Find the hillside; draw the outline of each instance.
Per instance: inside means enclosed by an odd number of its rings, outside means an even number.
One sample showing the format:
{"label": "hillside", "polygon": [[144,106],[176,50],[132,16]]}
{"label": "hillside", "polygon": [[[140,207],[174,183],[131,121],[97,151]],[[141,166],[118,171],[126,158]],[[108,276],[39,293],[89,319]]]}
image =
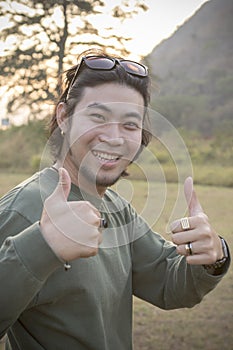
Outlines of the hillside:
{"label": "hillside", "polygon": [[169,38],[157,46],[145,59],[151,70],[153,75],[153,83],[159,86],[159,94],[157,90],[153,97],[152,106],[167,116],[167,118],[177,126],[195,129],[197,129],[204,134],[210,134],[221,125],[226,126],[232,125],[233,117],[233,104],[232,100],[233,92],[233,42],[232,38],[233,32],[233,0],[211,0],[206,3]]}

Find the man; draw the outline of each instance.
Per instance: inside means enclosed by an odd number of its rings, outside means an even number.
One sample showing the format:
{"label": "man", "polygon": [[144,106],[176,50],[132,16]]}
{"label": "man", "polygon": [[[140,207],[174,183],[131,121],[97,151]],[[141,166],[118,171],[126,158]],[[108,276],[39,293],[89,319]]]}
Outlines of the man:
{"label": "man", "polygon": [[1,200],[0,213],[0,233],[1,241],[0,262],[1,294],[0,335],[8,334],[8,349],[72,349],[115,350],[132,348],[132,294],[161,308],[168,309],[191,307],[200,302],[204,295],[214,288],[226,272],[231,261],[225,241],[218,236],[211,227],[194,192],[191,177],[186,180],[184,188],[189,207],[189,217],[174,221],[171,226],[173,243],[165,241],[161,236],[153,232],[143,219],[135,212],[131,205],[109,188],[122,176],[126,175],[126,169],[148,143],[150,136],[146,110],[149,102],[149,79],[146,67],[135,62],[117,59],[102,54],[89,54],[82,58],[78,66],[66,72],[66,87],[58,103],[50,125],[50,146],[55,159],[54,166],[43,170],[11,191]]}

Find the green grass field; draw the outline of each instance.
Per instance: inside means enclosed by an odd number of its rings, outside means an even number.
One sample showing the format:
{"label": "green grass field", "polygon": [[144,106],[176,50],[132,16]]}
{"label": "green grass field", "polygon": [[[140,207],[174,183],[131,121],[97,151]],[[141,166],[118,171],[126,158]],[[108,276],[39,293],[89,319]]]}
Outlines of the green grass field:
{"label": "green grass field", "polygon": [[[165,311],[161,310],[135,298],[134,299],[134,350],[220,350],[233,350],[233,273],[232,268],[230,270],[216,289],[206,296],[203,302],[192,309]],[[233,188],[196,186],[196,191],[202,205],[209,217],[216,231],[227,239],[231,250],[233,250],[233,222],[231,205],[233,196]],[[159,184],[151,183],[148,191],[148,187],[146,183],[141,181],[131,181],[127,179],[117,185],[117,190],[132,199],[132,202],[139,212],[143,214],[143,210],[148,203],[148,192],[150,198],[150,203],[154,203],[154,206],[150,204],[146,214],[149,218],[153,216],[157,204],[161,199],[163,192]],[[177,186],[174,184],[168,184],[164,207],[161,211],[159,218],[154,224],[154,229],[162,234],[169,240],[169,234],[165,233],[170,214],[176,200],[177,194]],[[7,174],[2,173],[0,176],[0,196],[17,183],[25,178],[25,175]],[[4,348],[0,346],[0,350]]]}

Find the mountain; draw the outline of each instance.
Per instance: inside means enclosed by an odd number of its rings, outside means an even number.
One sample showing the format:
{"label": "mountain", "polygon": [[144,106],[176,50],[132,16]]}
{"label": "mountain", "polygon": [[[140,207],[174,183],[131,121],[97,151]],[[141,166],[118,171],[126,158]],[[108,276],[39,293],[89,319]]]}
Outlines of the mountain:
{"label": "mountain", "polygon": [[210,134],[219,127],[219,124],[225,125],[233,124],[233,38],[233,0],[211,0],[206,3],[169,38],[160,43],[145,59],[145,61],[151,70],[153,78],[152,81],[153,85],[159,87],[159,92],[155,87],[152,99],[152,106],[167,116],[168,119],[176,126],[197,129],[205,134]]}

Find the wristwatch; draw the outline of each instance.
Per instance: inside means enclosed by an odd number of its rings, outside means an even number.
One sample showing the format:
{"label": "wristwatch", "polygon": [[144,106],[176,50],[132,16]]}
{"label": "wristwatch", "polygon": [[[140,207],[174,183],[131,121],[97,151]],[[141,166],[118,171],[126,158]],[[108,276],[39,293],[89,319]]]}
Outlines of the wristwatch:
{"label": "wristwatch", "polygon": [[214,264],[204,265],[204,268],[208,270],[209,272],[213,272],[222,268],[222,267],[225,263],[229,256],[226,242],[225,241],[221,236],[220,238],[222,246],[223,254],[224,255],[222,259],[217,260]]}

